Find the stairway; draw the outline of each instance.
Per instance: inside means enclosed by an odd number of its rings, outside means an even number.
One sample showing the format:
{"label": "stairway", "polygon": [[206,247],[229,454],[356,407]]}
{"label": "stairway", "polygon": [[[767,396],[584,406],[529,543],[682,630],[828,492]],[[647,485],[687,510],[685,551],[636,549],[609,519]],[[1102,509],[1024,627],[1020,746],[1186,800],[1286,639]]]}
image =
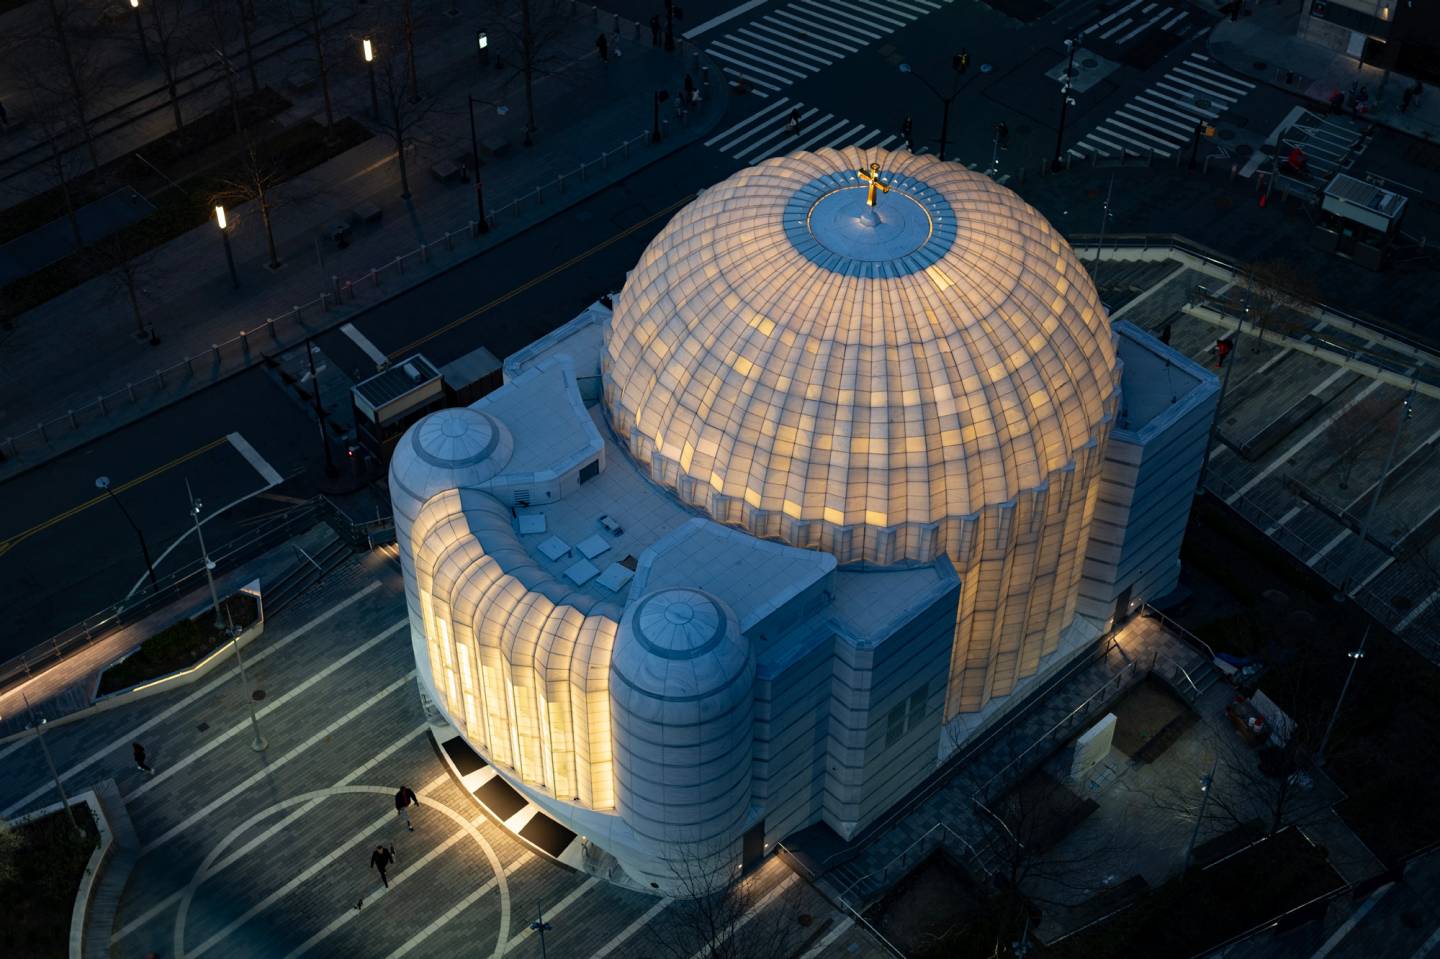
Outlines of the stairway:
{"label": "stairway", "polygon": [[272,584],[267,585],[263,593],[263,599],[266,617],[270,617],[298,598],[312,586],[322,581],[324,576],[341,564],[352,554],[349,545],[332,531],[322,546],[314,552],[302,552],[296,545],[296,562]]}
{"label": "stairway", "polygon": [[113,845],[99,868],[101,874],[95,885],[85,917],[81,953],[84,959],[111,959],[111,937],[113,933],[121,896],[140,851],[140,845],[122,796],[113,780],[106,780],[92,787],[113,836]]}

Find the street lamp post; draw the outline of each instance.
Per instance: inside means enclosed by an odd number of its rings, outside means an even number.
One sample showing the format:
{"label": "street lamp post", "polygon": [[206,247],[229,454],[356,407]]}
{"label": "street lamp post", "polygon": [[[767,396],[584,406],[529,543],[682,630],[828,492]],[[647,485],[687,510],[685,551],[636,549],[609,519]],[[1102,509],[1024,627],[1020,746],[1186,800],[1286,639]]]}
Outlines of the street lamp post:
{"label": "street lamp post", "polygon": [[225,631],[230,638],[237,662],[240,678],[249,710],[254,735],[251,746],[257,752],[264,750],[269,746],[260,728],[238,641],[239,631],[235,627],[228,609],[222,614],[213,575],[215,564],[208,555],[199,518],[202,506],[201,501],[195,498],[187,478],[186,482],[187,496],[190,501],[190,512],[200,550],[215,613],[215,628]]}
{"label": "street lamp post", "polygon": [[139,10],[140,4],[140,0],[130,0],[130,6],[135,12],[134,18],[136,24],[139,41],[143,59],[146,65],[150,65],[151,60],[148,48],[148,44],[144,30],[141,16]]}
{"label": "street lamp post", "polygon": [[544,938],[544,933],[553,928],[551,924],[547,923],[543,920],[543,910],[537,903],[537,920],[530,924],[530,929],[537,932],[540,942],[542,955],[542,959],[547,959],[547,955]]}
{"label": "street lamp post", "polygon": [[483,194],[483,184],[479,169],[478,142],[474,110],[475,104],[473,96],[467,95],[469,109],[470,133],[472,144],[472,162],[477,210],[477,231],[481,233],[487,233],[489,228],[485,210]]}
{"label": "street lamp post", "polygon": [[1051,166],[1053,171],[1058,171],[1063,167],[1062,156],[1063,141],[1069,106],[1073,105],[1075,101],[1070,95],[1073,73],[1073,65],[1076,51],[1081,47],[1081,35],[1078,34],[1065,40],[1068,53],[1067,64],[1061,84],[1061,109],[1055,149]]}
{"label": "street lamp post", "polygon": [[362,53],[368,68],[369,81],[372,103],[372,118],[378,121],[379,116],[378,92],[376,83],[374,50],[371,39],[367,37],[362,39]]}
{"label": "street lamp post", "polygon": [[662,139],[660,123],[660,103],[668,99],[668,91],[662,90],[656,90],[652,96],[653,113],[651,143],[660,143]]}
{"label": "street lamp post", "polygon": [[1351,660],[1351,665],[1348,671],[1315,757],[1314,761],[1315,767],[1323,767],[1325,760],[1325,754],[1331,734],[1336,723],[1341,708],[1360,660],[1364,658],[1366,645],[1371,627],[1367,624],[1358,648],[1346,654]]}
{"label": "street lamp post", "polygon": [[477,64],[482,70],[487,63],[489,58],[489,46],[488,33],[480,30],[477,34]]}
{"label": "street lamp post", "polygon": [[148,546],[143,533],[121,501],[115,495],[111,488],[111,482],[109,476],[100,476],[95,481],[95,486],[103,491],[118,508],[136,535],[141,548],[151,586],[153,591],[158,591],[158,583]]}
{"label": "street lamp post", "polygon": [[337,471],[333,461],[326,428],[326,420],[323,406],[320,395],[320,389],[314,356],[315,348],[312,341],[307,339],[306,350],[310,369],[313,399],[319,430],[319,434],[324,456],[326,477],[333,477],[337,476]]}
{"label": "street lamp post", "polygon": [[948,130],[950,111],[953,102],[964,89],[963,77],[968,69],[969,57],[968,51],[963,50],[952,57],[952,69],[955,75],[954,85],[949,95],[942,94],[930,81],[920,74],[915,72],[909,63],[900,63],[899,72],[913,76],[923,84],[942,104],[942,121],[937,158],[943,161],[948,143]]}
{"label": "street lamp post", "polygon": [[215,210],[217,224],[221,235],[233,288],[238,289],[240,284],[228,235],[228,222],[224,206],[217,204]]}
{"label": "street lamp post", "polygon": [[1413,413],[1411,402],[1415,390],[1413,384],[1401,405],[1390,446],[1358,533],[1358,543],[1350,552],[1340,584],[1334,597],[1337,602],[1343,602],[1348,595],[1350,584],[1364,544],[1368,537],[1373,519],[1387,478],[1393,464],[1404,427]]}
{"label": "street lamp post", "polygon": [[1202,794],[1202,800],[1194,828],[1191,835],[1185,856],[1182,874],[1188,872],[1193,862],[1194,850],[1207,808],[1218,762],[1218,756],[1212,763],[1212,767],[1207,775],[1203,777],[1201,782]]}
{"label": "street lamp post", "polygon": [[84,836],[83,831],[78,824],[54,762],[44,738],[43,731],[45,723],[43,719],[37,720],[27,695],[22,690],[22,696],[31,725],[35,729],[37,738],[65,812],[77,834]]}

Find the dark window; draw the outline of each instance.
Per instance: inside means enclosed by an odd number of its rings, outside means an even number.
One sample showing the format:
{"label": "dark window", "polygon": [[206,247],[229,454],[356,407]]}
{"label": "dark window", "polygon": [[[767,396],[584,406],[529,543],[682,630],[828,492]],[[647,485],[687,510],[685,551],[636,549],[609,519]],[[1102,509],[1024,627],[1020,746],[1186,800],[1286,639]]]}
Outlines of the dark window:
{"label": "dark window", "polygon": [[918,728],[924,719],[928,689],[926,685],[922,685],[918,691],[911,695],[909,702],[909,709],[908,728],[913,729]]}
{"label": "dark window", "polygon": [[598,460],[595,460],[581,468],[579,472],[579,482],[582,484],[598,476],[600,470]]}
{"label": "dark window", "polygon": [[906,718],[905,705],[903,701],[894,707],[888,714],[886,742],[887,748],[895,745],[903,738],[906,731]]}

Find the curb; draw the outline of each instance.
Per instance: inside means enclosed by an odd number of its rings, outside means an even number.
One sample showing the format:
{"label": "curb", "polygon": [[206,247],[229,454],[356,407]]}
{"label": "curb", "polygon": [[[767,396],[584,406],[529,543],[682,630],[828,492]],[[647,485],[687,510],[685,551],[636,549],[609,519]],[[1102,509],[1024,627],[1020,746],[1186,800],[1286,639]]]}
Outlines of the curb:
{"label": "curb", "polygon": [[[11,468],[0,460],[0,484],[14,479],[59,457],[101,439],[146,417],[154,415],[264,364],[269,359],[301,346],[308,339],[328,333],[432,279],[439,277],[535,227],[545,223],[588,199],[700,140],[724,120],[725,109],[715,109],[713,116],[684,129],[688,135],[659,144],[660,150],[617,177],[590,191],[564,195],[566,199],[547,209],[542,217],[518,226],[512,231],[493,229],[482,239],[471,239],[476,246],[443,267],[418,278],[416,282],[388,290],[384,296],[357,309],[347,309],[342,302],[326,312],[327,322],[307,330],[307,336],[292,343],[280,344],[273,350],[252,352],[246,363],[155,405],[143,408],[131,407],[128,415],[116,418],[103,432],[74,438],[73,442],[54,444],[39,458],[11,457]],[[696,46],[694,56],[717,77],[720,70],[707,53]],[[726,101],[723,87],[711,94],[710,101],[723,105]]]}

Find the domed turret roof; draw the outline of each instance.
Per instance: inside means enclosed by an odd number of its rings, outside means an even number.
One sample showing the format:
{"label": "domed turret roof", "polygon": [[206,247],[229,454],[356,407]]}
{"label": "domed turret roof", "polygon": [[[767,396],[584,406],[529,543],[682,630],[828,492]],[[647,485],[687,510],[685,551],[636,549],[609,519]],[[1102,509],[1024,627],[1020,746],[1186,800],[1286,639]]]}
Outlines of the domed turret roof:
{"label": "domed turret roof", "polygon": [[[798,520],[882,528],[963,516],[1040,486],[1100,435],[1118,387],[1118,367],[1110,325],[1089,277],[1057,230],[1012,191],[963,167],[927,156],[852,148],[791,155],[742,170],[704,193],[677,215],[648,247],[617,301],[605,348],[606,395],[615,425],[657,479]],[[875,206],[867,204],[871,164],[879,164]]]}

